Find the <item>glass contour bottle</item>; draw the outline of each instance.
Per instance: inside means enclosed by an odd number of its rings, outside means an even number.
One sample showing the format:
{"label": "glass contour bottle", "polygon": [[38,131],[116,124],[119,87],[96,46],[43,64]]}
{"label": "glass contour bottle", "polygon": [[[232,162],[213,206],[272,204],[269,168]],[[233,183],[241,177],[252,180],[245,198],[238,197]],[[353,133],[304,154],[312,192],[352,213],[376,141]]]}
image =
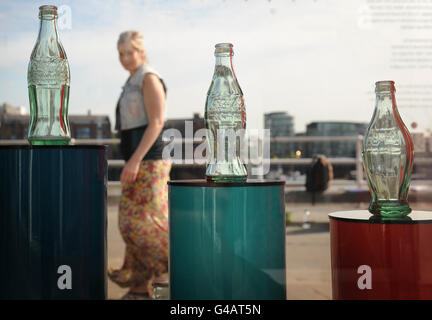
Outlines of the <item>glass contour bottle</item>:
{"label": "glass contour bottle", "polygon": [[400,116],[396,105],[395,94],[395,87],[393,81],[380,81],[376,83],[376,105],[373,116],[365,135],[363,143],[363,162],[368,181],[371,197],[369,212],[387,217],[392,217],[403,216],[409,214],[411,210],[408,204],[408,194],[414,157],[413,141],[408,130],[404,124]]}
{"label": "glass contour bottle", "polygon": [[246,126],[246,114],[243,94],[238,82],[232,66],[233,45],[229,43],[220,43],[215,46],[216,65],[212,81],[208,91],[205,109],[205,124],[207,131],[207,139],[210,153],[208,160],[206,171],[206,176],[208,181],[221,182],[239,182],[246,181],[247,177],[247,169],[241,159],[241,151],[244,134],[244,130]]}
{"label": "glass contour bottle", "polygon": [[70,71],[65,51],[59,39],[56,22],[57,18],[57,7],[49,5],[44,5],[39,8],[40,27],[37,42],[32,52],[28,68],[28,86],[30,105],[30,121],[28,133],[28,139],[31,145],[65,145],[69,143],[70,139],[70,133],[68,119],[68,110]]}

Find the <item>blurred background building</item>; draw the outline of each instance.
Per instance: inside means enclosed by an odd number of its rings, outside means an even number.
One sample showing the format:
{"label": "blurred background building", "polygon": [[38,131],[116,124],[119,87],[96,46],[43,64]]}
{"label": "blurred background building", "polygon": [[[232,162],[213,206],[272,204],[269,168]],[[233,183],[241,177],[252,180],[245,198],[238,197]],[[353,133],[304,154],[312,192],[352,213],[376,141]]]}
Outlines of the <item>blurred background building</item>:
{"label": "blurred background building", "polygon": [[[193,136],[195,136],[196,131],[205,128],[204,118],[198,113],[194,113],[192,118],[168,119],[165,122],[165,128],[170,130],[170,128],[179,130],[182,138],[187,138],[186,131],[191,129],[192,132],[187,133],[189,134],[193,132]],[[206,165],[188,164],[186,163],[181,165],[179,164],[173,164],[171,169],[170,176],[171,180],[194,179],[205,179],[205,175]],[[186,153],[185,151],[186,149],[185,142],[183,139],[182,146],[182,160],[185,160]],[[203,142],[193,142],[193,150],[195,150],[196,146]],[[187,122],[190,127],[186,128]]]}
{"label": "blurred background building", "polygon": [[[368,123],[354,122],[333,122],[324,121],[320,122],[313,122],[306,125],[306,136],[353,136],[364,135],[368,127]],[[305,149],[301,152],[306,157],[312,157],[317,154],[322,154],[328,157],[356,157],[356,143],[349,141],[333,141],[331,142],[312,142],[304,145]]]}
{"label": "blurred background building", "polygon": [[[68,116],[72,138],[79,139],[107,139],[112,138],[111,125],[110,120],[108,115],[91,115],[90,110],[87,115],[75,115],[71,114]],[[26,139],[29,125],[29,115],[24,113],[25,108],[20,106],[16,107],[9,103],[3,103],[0,107],[0,139],[13,140]]]}
{"label": "blurred background building", "polygon": [[[270,134],[271,138],[276,137],[291,137],[295,135],[294,128],[294,117],[290,115],[286,112],[273,112],[264,114],[264,129],[270,129]],[[295,143],[289,142],[282,143],[280,142],[275,142],[271,144],[270,151],[270,158],[281,158],[294,157],[296,149],[295,148]]]}

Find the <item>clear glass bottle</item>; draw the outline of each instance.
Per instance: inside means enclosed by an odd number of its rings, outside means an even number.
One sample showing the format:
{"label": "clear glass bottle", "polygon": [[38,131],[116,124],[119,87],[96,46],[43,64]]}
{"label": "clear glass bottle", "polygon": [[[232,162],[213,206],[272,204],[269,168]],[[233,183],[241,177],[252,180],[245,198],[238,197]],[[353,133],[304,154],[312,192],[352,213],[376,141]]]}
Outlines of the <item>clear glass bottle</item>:
{"label": "clear glass bottle", "polygon": [[30,106],[30,121],[28,133],[28,139],[31,145],[64,145],[69,143],[70,139],[70,132],[68,120],[68,111],[70,71],[65,51],[59,39],[56,22],[57,20],[57,7],[49,5],[44,5],[39,8],[40,27],[37,42],[32,52],[28,68],[28,86]]}
{"label": "clear glass bottle", "polygon": [[207,131],[207,138],[210,154],[208,160],[206,171],[206,176],[208,181],[221,182],[242,182],[247,180],[247,170],[245,165],[241,159],[241,143],[243,139],[246,126],[246,114],[243,94],[238,82],[232,66],[233,45],[229,43],[221,43],[215,45],[215,51],[216,63],[213,78],[209,89],[207,95],[205,110],[205,124]]}
{"label": "clear glass bottle", "polygon": [[371,195],[371,199],[369,210],[372,213],[387,217],[392,217],[403,216],[409,214],[411,210],[408,204],[408,194],[414,158],[414,154],[413,141],[407,128],[404,124],[400,116],[396,105],[394,81],[380,81],[376,83],[376,105],[373,116],[365,135],[363,143],[363,162],[368,182]]}

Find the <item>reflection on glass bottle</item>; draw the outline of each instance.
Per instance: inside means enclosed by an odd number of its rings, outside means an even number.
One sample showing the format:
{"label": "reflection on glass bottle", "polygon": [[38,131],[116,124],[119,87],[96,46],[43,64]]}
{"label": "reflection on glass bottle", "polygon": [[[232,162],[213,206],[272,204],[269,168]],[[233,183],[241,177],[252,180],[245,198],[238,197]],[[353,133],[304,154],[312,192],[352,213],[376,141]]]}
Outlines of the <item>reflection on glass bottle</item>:
{"label": "reflection on glass bottle", "polygon": [[414,157],[413,141],[408,130],[404,124],[400,116],[396,105],[395,94],[395,87],[393,81],[380,81],[376,83],[376,105],[373,116],[366,133],[363,144],[363,162],[368,181],[371,197],[369,209],[371,213],[378,214],[389,217],[394,216],[403,216],[409,214],[411,210],[408,204],[408,194]]}
{"label": "reflection on glass bottle", "polygon": [[57,17],[57,9],[55,6],[45,5],[39,8],[40,27],[37,42],[32,52],[28,68],[28,86],[30,105],[30,122],[28,134],[28,140],[33,145],[64,145],[69,143],[70,139],[70,133],[68,119],[68,108],[70,73],[69,66],[65,52],[59,40],[56,23]]}
{"label": "reflection on glass bottle", "polygon": [[238,82],[232,66],[233,46],[229,43],[220,43],[215,46],[215,51],[216,63],[213,78],[207,94],[205,113],[205,123],[207,131],[207,138],[209,149],[209,156],[206,171],[207,180],[217,182],[229,182],[246,181],[247,177],[247,170],[241,159],[241,154],[242,142],[246,125],[246,114],[243,94]]}

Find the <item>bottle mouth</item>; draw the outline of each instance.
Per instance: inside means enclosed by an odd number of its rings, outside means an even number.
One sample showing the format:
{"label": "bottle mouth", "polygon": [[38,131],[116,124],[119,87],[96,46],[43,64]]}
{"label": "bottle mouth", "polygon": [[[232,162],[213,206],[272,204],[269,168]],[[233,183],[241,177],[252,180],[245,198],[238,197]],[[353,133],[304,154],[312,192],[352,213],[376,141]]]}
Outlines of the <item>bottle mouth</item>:
{"label": "bottle mouth", "polygon": [[394,81],[390,80],[385,80],[387,81],[379,81],[375,83],[375,91],[376,93],[383,92],[392,92],[396,91],[394,84]]}
{"label": "bottle mouth", "polygon": [[215,45],[215,56],[231,56],[234,54],[233,51],[233,45],[230,43],[219,43]]}
{"label": "bottle mouth", "polygon": [[57,17],[57,7],[53,5],[44,5],[39,7],[39,18],[50,19]]}

